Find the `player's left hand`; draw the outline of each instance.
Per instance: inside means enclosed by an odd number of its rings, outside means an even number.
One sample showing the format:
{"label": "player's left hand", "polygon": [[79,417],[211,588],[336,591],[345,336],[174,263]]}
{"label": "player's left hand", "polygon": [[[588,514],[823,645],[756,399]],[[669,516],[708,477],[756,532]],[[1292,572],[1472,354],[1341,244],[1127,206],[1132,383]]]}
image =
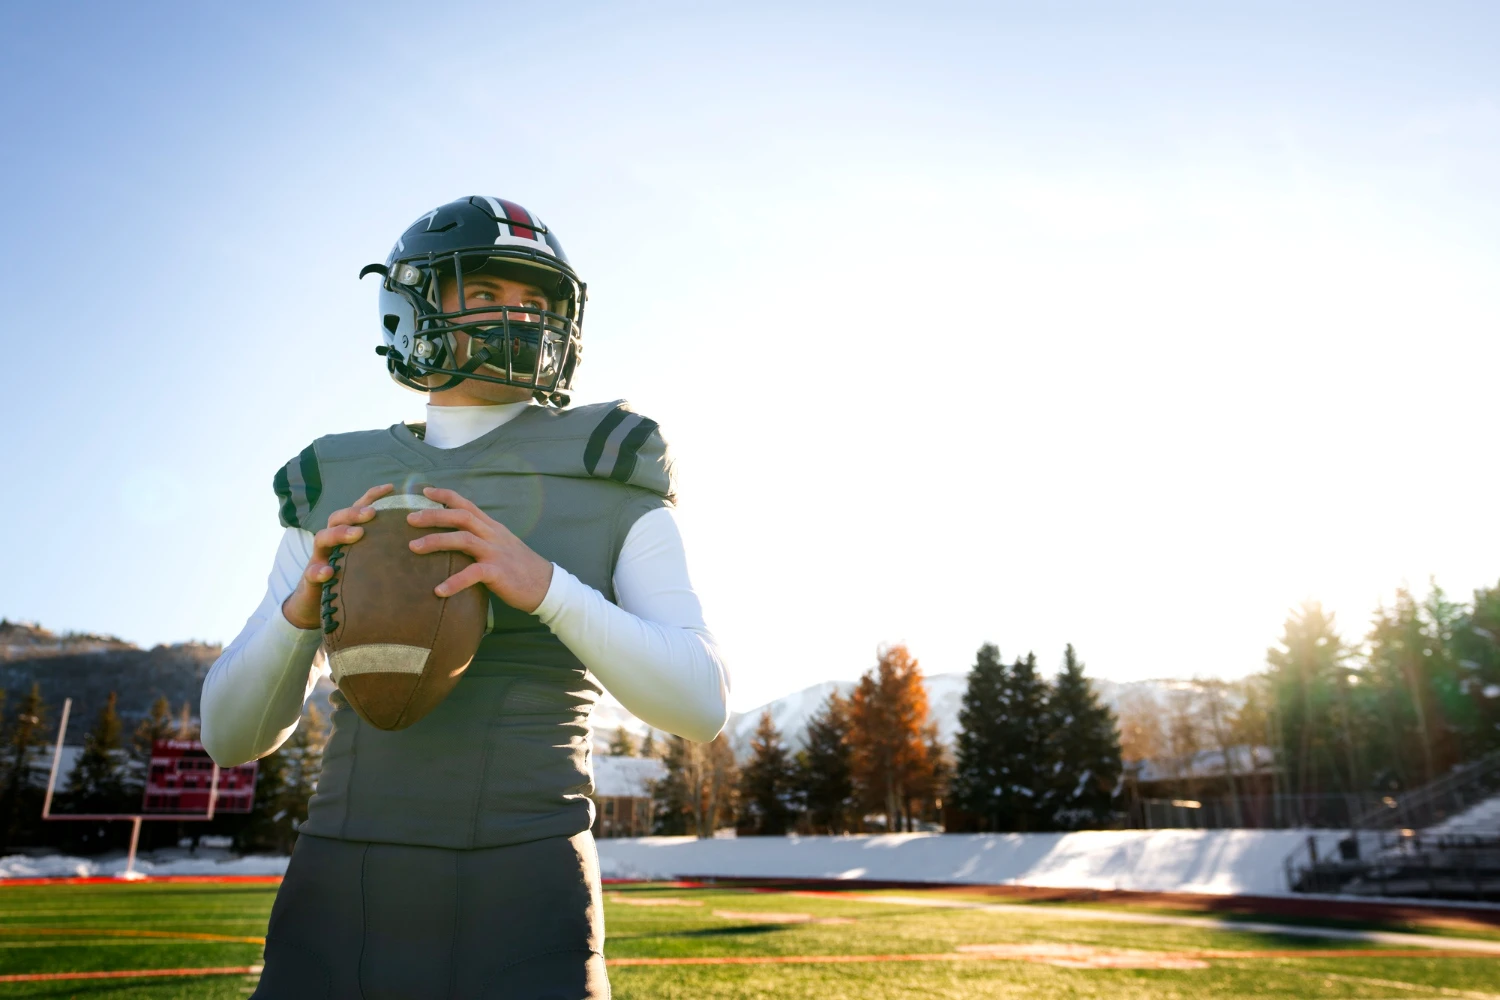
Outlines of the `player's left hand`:
{"label": "player's left hand", "polygon": [[475,560],[473,564],[438,585],[434,592],[441,597],[448,597],[480,582],[507,604],[527,613],[533,613],[544,598],[550,585],[553,569],[552,563],[538,555],[508,529],[461,495],[449,489],[427,487],[423,491],[428,498],[445,505],[444,509],[415,510],[407,515],[407,522],[416,527],[450,528],[455,530],[425,535],[408,543],[411,550],[419,554],[445,550],[463,551]]}

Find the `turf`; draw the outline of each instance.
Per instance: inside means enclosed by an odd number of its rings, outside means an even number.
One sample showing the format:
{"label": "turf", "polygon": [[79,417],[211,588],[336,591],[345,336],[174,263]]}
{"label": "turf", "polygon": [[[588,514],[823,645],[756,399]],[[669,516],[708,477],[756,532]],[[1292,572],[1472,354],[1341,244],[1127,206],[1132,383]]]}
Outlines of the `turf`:
{"label": "turf", "polygon": [[[1018,997],[1202,998],[1213,997],[1384,998],[1463,997],[1500,1000],[1500,956],[1466,957],[1421,951],[1406,957],[1379,957],[1390,945],[1245,932],[1239,929],[1140,925],[1062,918],[1060,905],[1039,905],[1019,913],[882,902],[878,891],[834,895],[761,892],[743,888],[642,885],[607,888],[606,910],[612,989],[619,1000],[776,997],[791,1000]],[[235,968],[258,965],[275,885],[146,883],[110,885],[0,886],[0,975],[151,969]],[[181,1000],[246,997],[255,985],[253,973],[171,978],[0,982],[0,997]],[[1193,957],[1190,968],[1066,968],[1040,961],[1067,945],[1073,954],[1141,952]],[[1010,946],[1005,959],[964,957],[961,947]],[[849,962],[850,957],[886,956],[886,960]],[[918,961],[890,960],[912,955],[932,956]]]}

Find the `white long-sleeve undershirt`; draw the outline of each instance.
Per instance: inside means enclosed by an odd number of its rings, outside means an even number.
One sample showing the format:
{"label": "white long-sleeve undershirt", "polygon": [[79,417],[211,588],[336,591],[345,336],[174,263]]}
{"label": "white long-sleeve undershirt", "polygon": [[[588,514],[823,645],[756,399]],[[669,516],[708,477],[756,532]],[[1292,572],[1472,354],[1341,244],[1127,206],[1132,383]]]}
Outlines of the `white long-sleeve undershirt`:
{"label": "white long-sleeve undershirt", "polygon": [[[653,727],[699,741],[712,740],[728,718],[729,675],[690,581],[682,538],[671,508],[659,508],[637,519],[624,540],[612,580],[618,604],[555,564],[549,589],[535,614],[627,710]],[[300,629],[288,622],[281,609],[312,556],[313,532],[289,527],[284,533],[268,578],[267,592],[239,635],[222,653],[205,678],[201,706],[201,740],[221,767],[259,758],[280,746],[294,730],[305,702],[326,669],[320,651],[322,631]],[[515,417],[530,403],[477,407],[427,407],[426,443],[441,448],[459,447]]]}

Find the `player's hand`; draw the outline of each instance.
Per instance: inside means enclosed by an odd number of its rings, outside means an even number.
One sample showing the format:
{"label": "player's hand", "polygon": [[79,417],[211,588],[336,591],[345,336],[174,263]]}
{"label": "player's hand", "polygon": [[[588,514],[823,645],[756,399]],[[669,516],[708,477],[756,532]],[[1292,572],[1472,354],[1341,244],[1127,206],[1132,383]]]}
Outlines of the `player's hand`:
{"label": "player's hand", "polygon": [[410,542],[411,550],[418,553],[452,550],[463,551],[475,560],[473,564],[438,585],[434,592],[441,597],[448,597],[480,582],[507,604],[527,613],[533,613],[544,599],[551,582],[553,564],[538,555],[503,525],[486,514],[472,502],[452,490],[430,487],[423,491],[428,498],[446,505],[443,509],[416,510],[407,516],[408,524],[420,527],[456,529],[425,535]]}
{"label": "player's hand", "polygon": [[283,603],[282,612],[287,621],[300,629],[321,628],[321,587],[334,575],[328,560],[335,546],[352,544],[361,538],[365,530],[359,525],[374,517],[376,512],[370,504],[394,490],[393,483],[370,488],[352,506],[335,511],[329,516],[326,527],[315,534],[313,552],[294,591]]}

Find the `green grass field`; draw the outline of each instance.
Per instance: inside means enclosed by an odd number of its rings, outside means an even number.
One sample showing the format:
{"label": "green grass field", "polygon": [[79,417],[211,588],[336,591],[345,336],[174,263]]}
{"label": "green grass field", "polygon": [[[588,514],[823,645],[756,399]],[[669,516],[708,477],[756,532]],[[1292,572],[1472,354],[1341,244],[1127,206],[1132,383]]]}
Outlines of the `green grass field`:
{"label": "green grass field", "polygon": [[[607,887],[608,954],[614,995],[625,1000],[652,998],[922,998],[1088,997],[1131,998],[1269,997],[1388,998],[1459,997],[1500,999],[1500,958],[1494,933],[1470,938],[1490,954],[1415,947],[1410,939],[1357,940],[1250,931],[1202,913],[1055,904],[1008,905],[973,894],[862,891],[831,894],[752,891],[746,888],[631,885]],[[143,884],[0,886],[0,997],[173,1000],[246,997],[255,985],[255,967],[276,886],[268,884],[147,883]],[[231,971],[210,975],[16,981],[9,977],[62,973],[211,968]]]}

